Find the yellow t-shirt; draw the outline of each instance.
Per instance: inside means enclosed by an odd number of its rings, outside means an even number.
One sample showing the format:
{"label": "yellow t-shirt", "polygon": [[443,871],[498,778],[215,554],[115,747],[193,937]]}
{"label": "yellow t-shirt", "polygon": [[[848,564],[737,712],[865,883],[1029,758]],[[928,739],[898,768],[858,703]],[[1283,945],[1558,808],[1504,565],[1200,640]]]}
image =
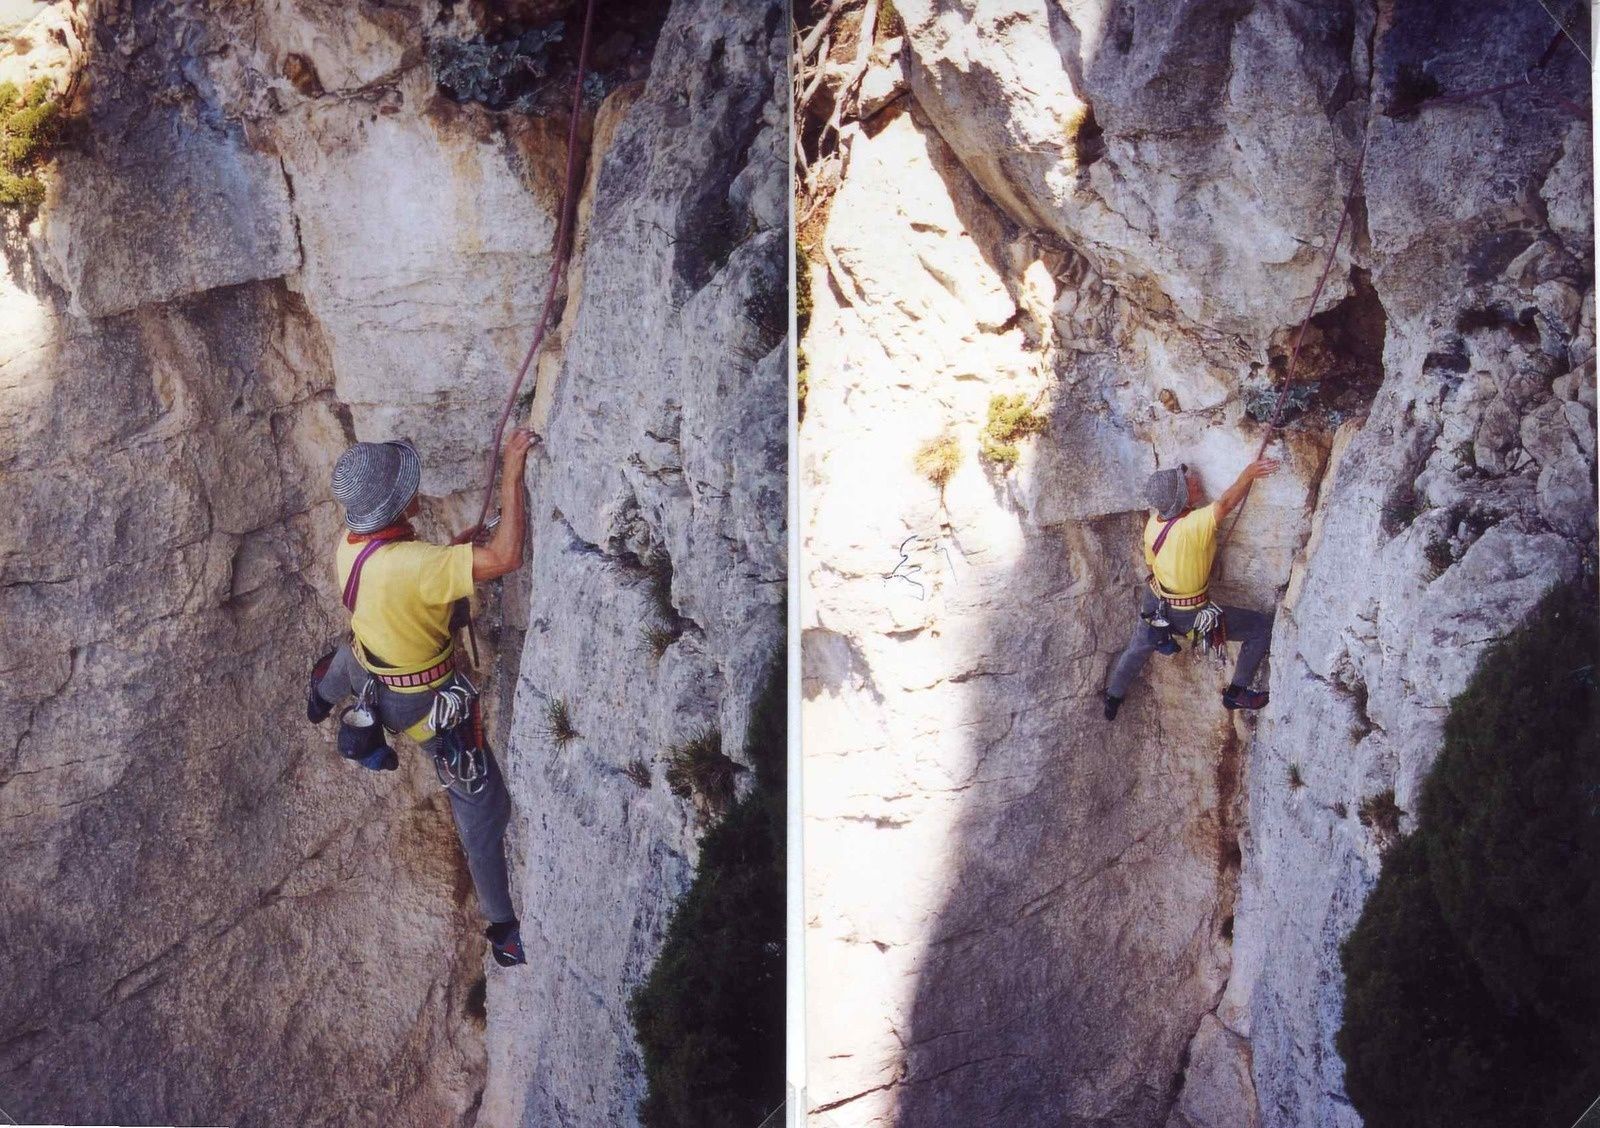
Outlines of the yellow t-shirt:
{"label": "yellow t-shirt", "polygon": [[[363,566],[352,628],[359,644],[400,673],[427,669],[450,645],[449,621],[453,602],[472,593],[472,545],[439,546],[420,541],[396,541],[374,551]],[[356,558],[367,542],[354,544],[343,538],[336,551],[336,569],[341,592]]]}
{"label": "yellow t-shirt", "polygon": [[1146,561],[1164,592],[1174,598],[1189,598],[1205,592],[1216,551],[1217,517],[1214,503],[1185,514],[1173,525],[1157,557],[1152,550],[1164,524],[1153,512],[1148,519],[1144,536],[1144,549]]}

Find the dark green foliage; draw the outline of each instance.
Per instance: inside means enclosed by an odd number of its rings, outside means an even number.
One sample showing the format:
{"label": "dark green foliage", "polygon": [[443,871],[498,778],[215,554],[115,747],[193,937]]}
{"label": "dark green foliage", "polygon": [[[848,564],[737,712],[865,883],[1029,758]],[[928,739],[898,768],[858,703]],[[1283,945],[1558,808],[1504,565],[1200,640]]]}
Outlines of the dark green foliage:
{"label": "dark green foliage", "polygon": [[1337,1045],[1346,1063],[1346,1089],[1369,1128],[1568,1128],[1600,1092],[1600,692],[1592,675],[1600,655],[1600,630],[1593,595],[1562,587],[1549,596],[1527,625],[1487,654],[1468,688],[1452,702],[1443,750],[1422,792],[1416,831],[1394,845],[1359,922],[1342,948],[1347,994]]}
{"label": "dark green foliage", "polygon": [[756,787],[704,834],[697,876],[673,917],[660,955],[647,981],[630,1000],[630,1013],[641,1047],[649,1090],[640,1112],[645,1128],[755,1128],[783,1097],[785,882],[785,669],[777,661],[748,729],[746,751],[756,768]]}
{"label": "dark green foliage", "polygon": [[42,202],[45,192],[44,185],[35,172],[55,134],[60,104],[52,97],[52,87],[49,79],[39,79],[22,92],[11,82],[0,83],[0,206],[30,208]]}

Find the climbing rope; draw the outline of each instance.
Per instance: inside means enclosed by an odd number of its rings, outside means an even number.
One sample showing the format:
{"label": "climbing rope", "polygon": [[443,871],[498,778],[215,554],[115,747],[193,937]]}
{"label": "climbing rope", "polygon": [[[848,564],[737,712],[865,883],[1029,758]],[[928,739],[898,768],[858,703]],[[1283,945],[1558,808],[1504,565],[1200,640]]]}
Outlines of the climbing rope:
{"label": "climbing rope", "polygon": [[[1261,459],[1283,425],[1283,415],[1296,380],[1297,365],[1306,333],[1337,257],[1337,252],[1352,214],[1354,202],[1361,187],[1361,179],[1370,136],[1370,110],[1363,132],[1363,145],[1352,172],[1351,183],[1337,227],[1329,246],[1326,261],[1292,345],[1286,371],[1268,427],[1255,455],[1255,460]],[[1217,559],[1237,524],[1250,496],[1253,485],[1253,481],[1247,483],[1244,495],[1235,509],[1230,523],[1219,540]]]}
{"label": "climbing rope", "polygon": [[588,0],[574,83],[567,149],[565,184],[558,226],[553,248],[553,259],[541,313],[533,338],[517,372],[516,377],[499,418],[487,460],[486,484],[482,505],[476,522],[456,539],[456,543],[469,542],[484,529],[493,500],[499,453],[505,430],[530,366],[543,342],[553,310],[557,291],[564,274],[570,247],[578,193],[578,140],[584,80],[588,58],[596,0]]}
{"label": "climbing rope", "polygon": [[[1260,460],[1283,425],[1283,415],[1296,382],[1296,370],[1303,340],[1331,271],[1358,193],[1361,189],[1364,164],[1371,135],[1371,109],[1370,104],[1363,129],[1363,144],[1351,175],[1351,185],[1322,271],[1294,340],[1286,371],[1268,427],[1254,458]],[[1583,110],[1534,77],[1549,63],[1565,36],[1587,61],[1588,56],[1547,8],[1559,29],[1541,56],[1519,79],[1487,87],[1454,93],[1440,93],[1401,107],[1391,106],[1386,112],[1392,115],[1402,112],[1412,114],[1430,105],[1463,102],[1527,86],[1581,117],[1585,115]],[[1237,525],[1253,488],[1253,481],[1246,484],[1246,490],[1219,541],[1217,559]]]}

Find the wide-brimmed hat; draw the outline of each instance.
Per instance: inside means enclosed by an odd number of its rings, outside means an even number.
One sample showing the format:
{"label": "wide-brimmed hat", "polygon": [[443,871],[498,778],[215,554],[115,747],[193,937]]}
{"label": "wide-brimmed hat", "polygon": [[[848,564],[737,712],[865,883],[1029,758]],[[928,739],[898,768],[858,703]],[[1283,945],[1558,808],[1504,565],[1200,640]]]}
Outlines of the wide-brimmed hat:
{"label": "wide-brimmed hat", "polygon": [[1182,512],[1188,501],[1188,487],[1185,472],[1180,468],[1170,468],[1157,471],[1150,476],[1145,491],[1147,503],[1156,510],[1160,520],[1171,520]]}
{"label": "wide-brimmed hat", "polygon": [[337,461],[332,475],[332,492],[344,507],[346,524],[353,533],[375,532],[397,521],[416,494],[420,483],[420,456],[410,441],[403,439],[395,442],[375,443],[357,443],[346,450]]}

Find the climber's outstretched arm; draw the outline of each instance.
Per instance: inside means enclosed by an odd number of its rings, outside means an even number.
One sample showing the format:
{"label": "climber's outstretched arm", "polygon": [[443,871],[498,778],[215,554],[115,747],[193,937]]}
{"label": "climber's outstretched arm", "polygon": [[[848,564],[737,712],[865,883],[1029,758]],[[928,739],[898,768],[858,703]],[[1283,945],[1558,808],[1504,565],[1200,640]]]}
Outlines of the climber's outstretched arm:
{"label": "climber's outstretched arm", "polygon": [[475,546],[473,552],[472,579],[478,583],[497,578],[522,567],[526,522],[523,478],[529,447],[534,438],[530,430],[519,428],[508,436],[502,458],[500,485],[501,520],[486,544]]}
{"label": "climber's outstretched arm", "polygon": [[1216,520],[1220,523],[1242,502],[1250,486],[1254,481],[1275,471],[1281,465],[1276,459],[1263,458],[1246,465],[1234,483],[1220,496],[1215,504]]}

